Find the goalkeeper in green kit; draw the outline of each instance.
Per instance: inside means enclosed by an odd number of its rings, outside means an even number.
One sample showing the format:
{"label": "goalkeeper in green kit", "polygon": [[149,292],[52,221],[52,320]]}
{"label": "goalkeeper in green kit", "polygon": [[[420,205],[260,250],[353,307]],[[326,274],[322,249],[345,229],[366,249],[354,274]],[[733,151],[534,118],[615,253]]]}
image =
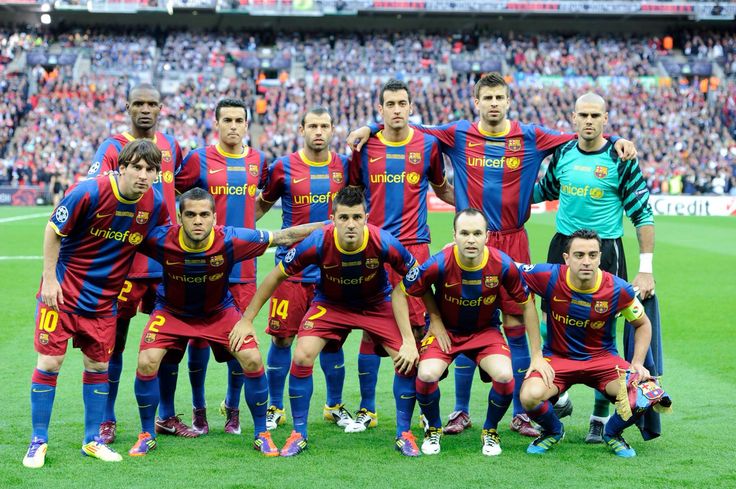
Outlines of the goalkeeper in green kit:
{"label": "goalkeeper in green kit", "polygon": [[[621,238],[623,234],[623,213],[625,212],[636,228],[640,254],[639,272],[632,282],[643,301],[654,295],[654,282],[652,264],[654,244],[654,223],[652,210],[648,202],[649,192],[636,159],[624,161],[618,157],[612,143],[604,138],[603,131],[608,121],[606,102],[600,95],[589,92],[577,99],[572,119],[579,138],[557,148],[543,178],[534,187],[533,202],[559,199],[559,207],[556,218],[556,233],[550,242],[547,263],[563,263],[562,254],[569,236],[577,229],[588,228],[596,231],[602,239],[601,269],[627,280],[626,262]],[[610,402],[596,391],[595,404],[586,443],[602,443],[602,431],[609,413]],[[554,407],[560,418],[572,413],[572,405],[565,394]]]}

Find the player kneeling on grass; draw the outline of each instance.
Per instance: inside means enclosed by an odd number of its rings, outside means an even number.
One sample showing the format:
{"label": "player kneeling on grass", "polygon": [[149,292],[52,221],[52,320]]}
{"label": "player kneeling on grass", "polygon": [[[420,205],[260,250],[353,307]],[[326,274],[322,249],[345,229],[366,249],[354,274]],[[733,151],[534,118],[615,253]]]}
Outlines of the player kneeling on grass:
{"label": "player kneeling on grass", "polygon": [[[323,224],[311,224],[271,232],[226,226],[214,226],[216,219],[214,198],[207,192],[196,187],[180,197],[179,225],[157,228],[139,250],[158,261],[164,266],[163,282],[158,291],[155,308],[142,334],[135,384],[135,391],[142,423],[142,431],[136,443],[129,451],[130,456],[143,456],[156,447],[154,421],[159,402],[158,369],[168,349],[183,353],[190,339],[203,339],[209,342],[218,361],[223,362],[234,356],[243,368],[245,379],[245,398],[254,419],[255,433],[254,448],[267,456],[278,456],[278,451],[266,429],[266,414],[268,395],[267,383],[254,329],[245,329],[240,324],[238,333],[232,332],[241,317],[228,286],[228,278],[233,267],[237,263],[263,254],[268,247],[279,245],[288,246],[302,239]],[[231,339],[235,334],[240,339],[236,342]]]}
{"label": "player kneeling on grass", "polygon": [[[563,439],[565,432],[548,399],[557,397],[574,384],[585,384],[596,389],[614,402],[618,396],[617,411],[604,426],[603,439],[616,455],[622,457],[633,457],[637,454],[622,437],[624,429],[633,424],[650,407],[660,403],[669,406],[670,400],[652,379],[643,364],[651,339],[651,324],[631,285],[622,279],[599,269],[601,258],[601,240],[596,232],[589,230],[578,230],[572,234],[563,253],[564,265],[552,264],[524,265],[519,268],[528,288],[545,299],[548,322],[548,333],[542,354],[555,372],[535,371],[531,367],[521,391],[521,400],[530,417],[542,427],[542,434],[527,447],[527,454],[543,454]],[[615,338],[615,319],[619,312],[635,327],[635,347],[631,365],[618,355]],[[533,351],[533,360],[538,361],[542,353]]]}
{"label": "player kneeling on grass", "polygon": [[397,323],[408,322],[408,312],[405,294],[422,297],[430,317],[429,333],[422,342],[416,385],[417,399],[428,422],[421,450],[425,455],[439,454],[442,429],[439,405],[440,397],[438,383],[457,355],[463,354],[479,365],[484,379],[492,380],[492,387],[489,393],[486,419],[481,436],[483,455],[496,456],[502,452],[496,427],[512,401],[514,382],[510,350],[501,332],[498,307],[501,287],[521,306],[532,349],[540,350],[539,322],[532,297],[527,293],[515,264],[509,256],[494,248],[486,247],[488,222],[479,210],[470,208],[457,213],[454,220],[454,245],[448,246],[417,268],[411,270],[392,296]]}
{"label": "player kneeling on grass", "polygon": [[248,330],[252,330],[252,322],[259,310],[282,282],[311,265],[319,265],[320,277],[314,299],[300,326],[290,371],[289,386],[294,429],[281,451],[281,456],[295,456],[307,448],[307,424],[309,405],[313,389],[312,372],[315,359],[324,348],[339,349],[352,329],[362,329],[393,358],[395,368],[394,391],[397,413],[396,450],[407,456],[419,456],[419,451],[410,429],[411,419],[415,403],[414,368],[419,358],[415,340],[409,324],[396,325],[390,301],[390,286],[384,264],[388,265],[403,276],[417,263],[414,257],[389,233],[377,227],[366,223],[366,205],[361,189],[350,187],[339,191],[333,201],[333,224],[316,231],[294,249],[290,250],[279,264],[264,280],[243,315]]}

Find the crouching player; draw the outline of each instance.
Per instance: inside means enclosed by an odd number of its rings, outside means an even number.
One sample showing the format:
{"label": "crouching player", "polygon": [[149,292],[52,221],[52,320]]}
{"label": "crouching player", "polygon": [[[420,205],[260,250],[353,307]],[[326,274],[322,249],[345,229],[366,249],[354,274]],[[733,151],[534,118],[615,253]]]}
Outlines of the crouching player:
{"label": "crouching player", "polygon": [[362,329],[393,358],[396,374],[393,387],[397,412],[396,448],[405,456],[419,456],[419,451],[410,429],[410,424],[415,402],[414,373],[418,357],[416,342],[408,324],[397,326],[390,302],[390,288],[384,263],[403,276],[415,265],[416,260],[390,233],[367,223],[366,204],[361,190],[352,186],[339,190],[333,201],[333,224],[315,232],[295,248],[289,251],[281,262],[264,280],[243,315],[247,330],[252,330],[252,322],[263,305],[282,282],[311,265],[319,266],[320,278],[313,301],[300,325],[290,371],[289,386],[294,429],[281,451],[281,456],[294,456],[306,449],[308,440],[307,425],[309,405],[313,389],[312,372],[315,359],[323,349],[330,348],[334,351],[343,344],[352,329]]}
{"label": "crouching player", "polygon": [[[521,306],[529,338],[533,348],[540,350],[539,324],[534,302],[523,286],[517,267],[509,256],[498,250],[486,246],[488,224],[482,213],[476,209],[470,208],[457,213],[454,220],[454,245],[446,247],[419,267],[410,271],[392,297],[399,324],[409,321],[405,294],[422,297],[430,317],[429,333],[422,343],[416,385],[417,399],[428,422],[421,450],[425,455],[439,454],[442,429],[439,405],[440,397],[438,383],[456,356],[462,353],[479,365],[483,379],[492,380],[485,423],[481,434],[483,455],[494,456],[501,454],[501,450],[497,427],[512,401],[514,382],[511,358],[509,348],[501,333],[499,316],[500,294],[502,288]],[[539,368],[550,368],[545,365],[532,365]]]}
{"label": "crouching player", "polygon": [[[565,265],[551,264],[527,265],[521,266],[521,274],[529,289],[545,298],[548,323],[548,332],[543,355],[554,371],[552,375],[531,368],[522,386],[521,400],[530,417],[542,427],[542,434],[527,447],[527,454],[543,454],[563,439],[565,432],[549,401],[563,393],[574,384],[587,384],[613,400],[620,394],[625,396],[619,378],[620,370],[630,369],[642,381],[651,378],[643,363],[651,339],[651,324],[631,285],[622,279],[599,269],[601,258],[601,240],[596,232],[589,230],[578,230],[571,235],[563,255]],[[604,428],[603,439],[616,455],[622,457],[635,457],[635,452],[621,436],[625,428],[635,423],[644,411],[639,409],[625,421],[618,412],[611,416]],[[618,355],[615,339],[615,317],[620,312],[635,328],[635,349],[631,365]],[[540,358],[543,352],[533,351],[533,357]]]}
{"label": "crouching player", "polygon": [[159,402],[158,369],[168,349],[184,352],[190,338],[208,340],[218,361],[227,361],[232,354],[243,368],[245,380],[245,398],[254,419],[255,435],[254,448],[267,456],[278,456],[278,451],[266,429],[266,414],[268,395],[267,382],[254,330],[241,330],[240,337],[244,339],[234,348],[229,339],[229,335],[242,316],[228,287],[228,278],[234,264],[263,254],[268,247],[279,245],[288,246],[302,239],[323,224],[312,224],[271,232],[224,226],[214,226],[216,219],[214,198],[207,191],[195,187],[180,197],[179,225],[158,228],[145,242],[140,251],[160,262],[164,268],[163,282],[157,293],[156,306],[142,334],[135,384],[135,389],[142,425],[142,432],[134,446],[128,451],[130,456],[143,456],[156,447],[154,424],[156,412]]}

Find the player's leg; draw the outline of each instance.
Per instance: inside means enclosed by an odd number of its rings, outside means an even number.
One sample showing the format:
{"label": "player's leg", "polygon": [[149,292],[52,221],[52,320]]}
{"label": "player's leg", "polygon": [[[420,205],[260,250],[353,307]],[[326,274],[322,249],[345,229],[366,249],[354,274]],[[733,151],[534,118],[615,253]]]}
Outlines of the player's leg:
{"label": "player's leg", "polygon": [[[395,371],[393,387],[396,409],[396,434],[395,449],[405,456],[415,457],[420,455],[420,451],[416,443],[416,439],[411,430],[411,421],[415,405],[416,397],[416,372],[415,370],[408,374]],[[398,350],[390,347],[389,344],[395,345],[398,348],[400,344],[400,335],[398,342],[389,340],[381,344],[393,361],[398,354]],[[391,334],[398,335],[398,328]]]}
{"label": "player's leg", "polygon": [[308,437],[308,427],[307,423],[309,410],[309,405],[313,391],[313,379],[312,375],[314,363],[318,355],[327,344],[327,340],[321,337],[300,335],[297,340],[289,376],[289,396],[291,403],[291,408],[294,425],[294,429],[280,452],[280,456],[294,456],[306,449]]}
{"label": "player's leg", "polygon": [[[108,354],[88,356],[92,353],[83,349],[83,363],[84,367],[83,380],[84,420],[85,432],[82,450],[82,454],[107,462],[118,462],[122,460],[121,456],[110,448],[98,438],[99,428],[103,417],[109,391],[108,372]],[[112,347],[114,339],[109,343]],[[112,331],[114,336],[114,325]]]}
{"label": "player's leg", "polygon": [[[539,431],[533,427],[523,407],[519,397],[521,386],[529,366],[530,360],[525,326],[523,322],[523,316],[510,313],[503,313],[503,327],[511,353],[513,375],[515,383],[513,399],[513,417],[511,423],[511,429],[524,436],[534,437],[539,436]],[[502,296],[506,293],[502,290]]]}
{"label": "player's leg", "polygon": [[[240,433],[240,428],[239,421],[236,427],[234,421],[232,414],[239,414],[239,409],[241,392],[244,384],[244,375],[240,364],[235,358],[231,358],[227,363],[228,372],[227,383],[227,388],[225,398],[221,406],[221,413],[223,410],[228,418],[226,422],[225,431],[229,433]],[[231,283],[229,287],[238,308],[243,312],[255,293],[256,287],[256,283]]]}
{"label": "player's leg", "polygon": [[48,429],[54,401],[58,376],[62,364],[65,358],[65,354],[57,355],[46,355],[39,353],[36,366],[32,375],[30,396],[32,429],[31,441],[23,460],[23,465],[29,468],[39,468],[44,465],[48,442]]}
{"label": "player's leg", "polygon": [[[380,356],[375,353],[375,345],[369,336],[363,332],[358,357],[358,374],[361,398],[359,410],[356,414],[356,423],[360,423],[364,425],[362,431],[369,427],[375,427],[377,423],[376,398],[376,388],[381,361]],[[351,430],[352,433],[359,430]]]}
{"label": "player's leg", "polygon": [[[427,421],[424,440],[421,447],[422,453],[429,455],[437,454],[441,451],[440,441],[442,430],[442,423],[440,413],[440,399],[439,380],[450,364],[445,359],[429,357],[421,359],[418,367],[415,387],[418,404]],[[426,354],[426,349],[422,354]]]}
{"label": "player's leg", "polygon": [[473,381],[476,367],[476,363],[471,359],[466,356],[461,354],[456,357],[454,366],[455,386],[455,407],[452,413],[449,414],[447,423],[444,429],[444,434],[458,434],[463,432],[466,428],[470,428],[472,424],[469,413],[469,406]]}
{"label": "player's leg", "polygon": [[272,430],[285,423],[284,392],[287,377],[291,363],[291,346],[294,340],[294,336],[272,336],[272,339],[267,358],[267,376],[269,388],[270,404],[267,415],[267,429]]}
{"label": "player's leg", "polygon": [[[157,447],[156,438],[157,429],[156,422],[156,411],[158,407],[160,398],[159,383],[159,368],[166,353],[166,348],[148,347],[139,351],[138,362],[134,387],[141,423],[141,432],[136,443],[128,452],[130,456],[143,456]],[[151,322],[151,320],[144,331],[143,342],[146,338],[146,333]]]}
{"label": "player's leg", "polygon": [[[479,354],[480,359],[479,366],[492,380],[492,387],[489,392],[487,411],[482,433],[482,453],[487,456],[498,456],[501,452],[500,439],[497,432],[498,424],[508,409],[512,401],[514,390],[514,379],[511,359],[506,355],[499,352],[485,355],[483,353]],[[489,353],[493,351],[500,351],[500,348],[486,350]]]}
{"label": "player's leg", "polygon": [[523,406],[530,418],[542,427],[542,433],[527,447],[527,453],[534,454],[543,454],[564,438],[564,427],[557,417],[549,400],[559,392],[559,385],[546,386],[540,376],[533,375],[523,382],[520,397]]}
{"label": "player's leg", "polygon": [[188,358],[188,367],[189,377],[192,393],[192,404],[193,408],[192,425],[192,429],[201,434],[207,434],[209,429],[206,412],[205,387],[206,373],[210,355],[210,347],[207,341],[196,339],[190,340],[187,348]]}
{"label": "player's leg", "polygon": [[123,366],[123,356],[129,328],[130,318],[122,317],[119,312],[116,322],[116,332],[115,343],[108,367],[108,373],[109,391],[102,422],[99,428],[99,436],[104,443],[114,443],[116,436],[116,422],[115,405],[118,393],[120,378]]}

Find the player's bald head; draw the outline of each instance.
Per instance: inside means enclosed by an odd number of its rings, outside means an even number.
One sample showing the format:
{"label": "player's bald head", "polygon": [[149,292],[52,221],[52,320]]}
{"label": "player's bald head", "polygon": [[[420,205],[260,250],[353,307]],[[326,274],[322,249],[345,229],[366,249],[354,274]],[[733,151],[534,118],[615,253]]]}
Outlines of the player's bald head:
{"label": "player's bald head", "polygon": [[147,99],[149,97],[154,96],[156,100],[160,101],[160,93],[156,87],[149,83],[142,83],[132,88],[129,92],[128,99],[129,104],[138,96],[145,95]]}
{"label": "player's bald head", "polygon": [[593,92],[588,92],[576,99],[575,107],[575,111],[578,112],[583,105],[589,107],[593,106],[600,109],[601,112],[607,112],[606,102],[601,96]]}

